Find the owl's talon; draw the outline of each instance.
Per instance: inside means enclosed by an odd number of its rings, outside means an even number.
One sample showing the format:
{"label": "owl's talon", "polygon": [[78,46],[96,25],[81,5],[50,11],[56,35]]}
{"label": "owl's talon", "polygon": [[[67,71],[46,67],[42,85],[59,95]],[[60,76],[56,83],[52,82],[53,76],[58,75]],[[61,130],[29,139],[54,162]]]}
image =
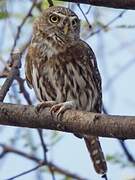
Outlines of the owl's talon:
{"label": "owl's talon", "polygon": [[69,102],[65,102],[53,105],[50,110],[51,114],[56,113],[57,120],[58,118],[60,120],[61,115],[66,111],[66,110],[75,108],[75,104],[71,101],[67,101]]}
{"label": "owl's talon", "polygon": [[57,105],[53,105],[49,111],[53,113],[53,112],[56,113],[59,109],[61,106],[61,104],[55,104]]}
{"label": "owl's talon", "polygon": [[47,101],[39,103],[36,107],[36,112],[38,113],[46,108],[49,108],[55,105],[56,104],[58,104],[54,101]]}

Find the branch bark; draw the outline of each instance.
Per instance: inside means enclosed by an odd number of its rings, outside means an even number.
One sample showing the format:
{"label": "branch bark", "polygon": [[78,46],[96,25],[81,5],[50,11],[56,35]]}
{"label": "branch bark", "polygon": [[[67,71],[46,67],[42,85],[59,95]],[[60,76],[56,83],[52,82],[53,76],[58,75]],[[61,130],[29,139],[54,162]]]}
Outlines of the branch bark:
{"label": "branch bark", "polygon": [[114,8],[123,9],[130,9],[134,10],[135,8],[135,0],[58,0],[61,1],[65,1],[77,3],[81,3],[97,6],[101,6]]}
{"label": "branch bark", "polygon": [[62,115],[60,120],[56,118],[55,114],[53,118],[48,109],[46,109],[38,114],[34,107],[35,106],[22,105],[14,104],[0,103],[0,124],[3,125],[15,126],[33,128],[38,128],[55,130],[74,133],[88,134],[105,137],[113,137],[123,139],[134,139],[135,137],[135,117],[133,116],[118,116],[114,115],[98,114],[95,113],[78,111],[68,110]]}

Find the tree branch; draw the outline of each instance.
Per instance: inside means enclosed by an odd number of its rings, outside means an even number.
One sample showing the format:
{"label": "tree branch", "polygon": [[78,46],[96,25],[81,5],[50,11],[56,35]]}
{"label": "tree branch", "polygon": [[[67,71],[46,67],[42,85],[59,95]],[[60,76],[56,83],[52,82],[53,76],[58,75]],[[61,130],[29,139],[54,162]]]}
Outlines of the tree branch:
{"label": "tree branch", "polygon": [[0,101],[3,101],[9,89],[12,84],[14,79],[15,79],[16,75],[17,77],[19,73],[19,69],[21,66],[21,56],[20,52],[16,50],[16,52],[15,50],[12,54],[12,60],[11,64],[12,63],[11,65],[12,67],[6,80],[2,86],[0,90]]}
{"label": "tree branch", "polygon": [[12,54],[17,44],[18,38],[19,40],[21,30],[27,20],[31,15],[34,8],[36,6],[37,0],[33,0],[33,2],[28,12],[24,18],[23,19],[21,23],[18,27],[15,39],[14,38],[14,43],[12,49],[11,50],[11,54]]}
{"label": "tree branch", "polygon": [[58,0],[61,1],[65,1],[77,3],[81,3],[97,6],[101,6],[114,8],[123,9],[130,9],[134,10],[135,8],[135,0]]}
{"label": "tree branch", "polygon": [[62,115],[61,120],[58,120],[55,116],[54,114],[53,118],[48,109],[46,109],[38,114],[34,107],[34,106],[23,105],[13,104],[0,103],[0,124],[3,125],[15,126],[33,128],[38,128],[55,130],[74,133],[89,134],[105,137],[113,137],[123,139],[134,139],[135,137],[135,117],[133,116],[118,116],[114,115],[98,114],[95,113],[78,111],[68,110]]}
{"label": "tree branch", "polygon": [[1,154],[0,153],[0,158],[2,158],[8,153],[13,153],[17,155],[19,155],[27,159],[31,160],[35,162],[39,165],[44,166],[42,165],[47,165],[47,166],[52,168],[54,172],[56,172],[60,174],[62,174],[71,178],[78,180],[86,180],[86,178],[82,177],[80,177],[80,176],[65,169],[60,167],[57,165],[51,162],[48,162],[47,160],[47,162],[33,155],[25,153],[25,152],[18,150],[10,146],[4,144],[0,144],[0,148],[1,146],[3,150]]}

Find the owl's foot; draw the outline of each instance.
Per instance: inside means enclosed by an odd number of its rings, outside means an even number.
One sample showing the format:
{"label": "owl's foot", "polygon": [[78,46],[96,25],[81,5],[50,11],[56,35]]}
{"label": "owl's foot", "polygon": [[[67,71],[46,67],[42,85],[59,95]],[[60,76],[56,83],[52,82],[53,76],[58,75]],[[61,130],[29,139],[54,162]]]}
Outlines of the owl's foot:
{"label": "owl's foot", "polygon": [[58,117],[58,116],[62,115],[66,110],[71,109],[75,109],[76,108],[76,104],[72,101],[68,101],[66,102],[60,103],[53,105],[50,109],[51,114],[56,113],[57,119]]}
{"label": "owl's foot", "polygon": [[54,101],[43,101],[45,102],[41,102],[36,106],[36,110],[39,114],[39,112],[46,108],[50,108],[58,103]]}

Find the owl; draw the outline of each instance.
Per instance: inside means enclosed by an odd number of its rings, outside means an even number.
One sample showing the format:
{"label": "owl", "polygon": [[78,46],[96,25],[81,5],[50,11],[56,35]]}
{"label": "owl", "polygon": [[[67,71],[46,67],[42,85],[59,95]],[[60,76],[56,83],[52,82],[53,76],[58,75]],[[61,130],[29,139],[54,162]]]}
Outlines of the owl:
{"label": "owl", "polygon": [[[41,15],[36,19],[33,26],[33,30],[32,39],[30,44],[28,48],[28,52],[26,58],[26,79],[29,86],[33,88],[38,99],[41,103],[42,108],[49,107],[51,112],[56,113],[58,117],[62,113],[68,109],[83,110],[83,111],[100,113],[102,106],[102,98],[101,79],[96,60],[94,53],[91,48],[87,43],[80,39],[80,21],[77,15],[72,11],[68,8],[57,6],[53,6],[43,11]],[[81,135],[85,142],[96,172],[100,174],[105,174],[107,170],[106,162],[102,151],[98,137],[89,135]]]}

